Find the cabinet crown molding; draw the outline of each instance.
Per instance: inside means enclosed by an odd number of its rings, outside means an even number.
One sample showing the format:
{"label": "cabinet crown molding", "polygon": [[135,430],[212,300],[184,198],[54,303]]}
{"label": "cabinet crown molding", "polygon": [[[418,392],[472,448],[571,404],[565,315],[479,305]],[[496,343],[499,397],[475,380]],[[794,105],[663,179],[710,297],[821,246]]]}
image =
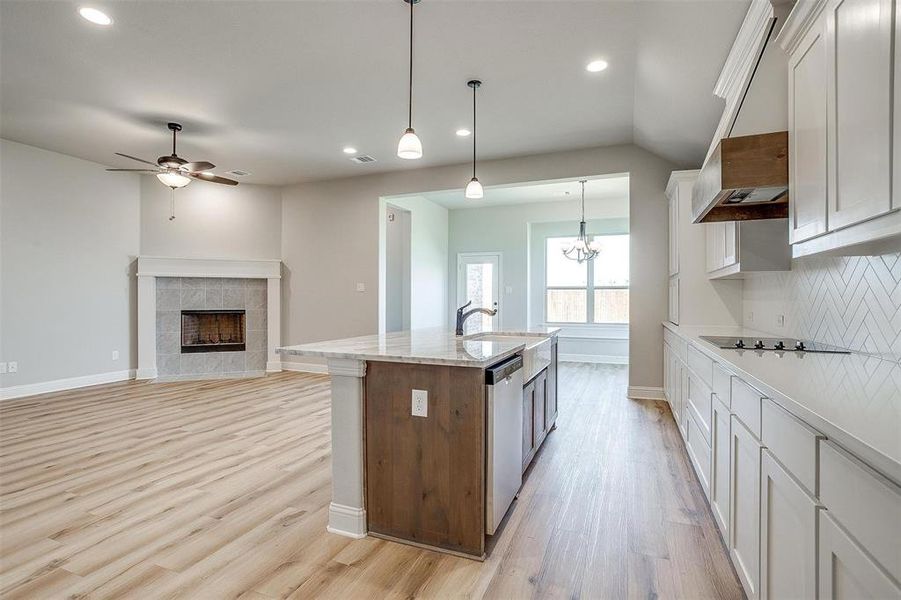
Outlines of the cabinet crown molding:
{"label": "cabinet crown molding", "polygon": [[826,0],[798,0],[793,7],[776,39],[776,41],[785,52],[789,54],[793,53],[811,26],[819,16],[826,4]]}

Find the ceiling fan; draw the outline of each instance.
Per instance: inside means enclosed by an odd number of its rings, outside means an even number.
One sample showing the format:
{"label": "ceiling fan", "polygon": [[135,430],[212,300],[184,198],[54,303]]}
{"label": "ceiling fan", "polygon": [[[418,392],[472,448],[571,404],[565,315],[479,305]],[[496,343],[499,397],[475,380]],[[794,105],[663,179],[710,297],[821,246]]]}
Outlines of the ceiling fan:
{"label": "ceiling fan", "polygon": [[172,154],[167,156],[160,156],[155,163],[122,153],[114,153],[120,156],[152,166],[154,168],[132,169],[109,168],[105,170],[115,172],[131,172],[155,174],[158,179],[165,185],[173,189],[184,187],[190,183],[192,178],[227,185],[237,185],[238,181],[215,175],[209,171],[216,167],[212,163],[205,161],[190,162],[178,156],[176,152],[176,134],[183,129],[179,123],[170,122],[167,127],[172,133]]}

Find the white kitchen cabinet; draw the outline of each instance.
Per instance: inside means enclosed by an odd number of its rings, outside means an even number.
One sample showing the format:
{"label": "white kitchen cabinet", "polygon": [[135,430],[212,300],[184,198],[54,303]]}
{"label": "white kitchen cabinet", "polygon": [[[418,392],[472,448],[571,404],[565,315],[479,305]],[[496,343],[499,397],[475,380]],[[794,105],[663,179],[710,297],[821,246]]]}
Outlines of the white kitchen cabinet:
{"label": "white kitchen cabinet", "polygon": [[898,0],[827,0],[823,2],[796,2],[779,35],[779,42],[789,55],[789,199],[790,237],[793,257],[822,253],[845,255],[883,254],[901,249],[901,167],[899,163],[901,104],[897,91],[901,83],[898,55],[901,51],[899,28]]}
{"label": "white kitchen cabinet", "polygon": [[753,272],[786,271],[791,270],[791,251],[786,239],[787,223],[784,219],[706,223],[706,267],[709,279],[742,278]]}
{"label": "white kitchen cabinet", "polygon": [[680,321],[680,280],[678,276],[675,276],[669,279],[668,304],[668,320],[673,323],[678,325]]}
{"label": "white kitchen cabinet", "polygon": [[668,196],[669,226],[669,275],[672,276],[679,274],[679,197],[678,193],[673,193]]}
{"label": "white kitchen cabinet", "polygon": [[768,449],[762,450],[761,472],[760,521],[760,599],[816,598],[816,564],[817,560],[816,527],[818,504],[776,459]]}
{"label": "white kitchen cabinet", "polygon": [[711,447],[712,455],[710,497],[710,506],[725,543],[729,541],[730,467],[730,413],[728,407],[724,406],[715,392],[712,405],[712,432]]}
{"label": "white kitchen cabinet", "polygon": [[730,423],[730,496],[730,531],[728,548],[742,584],[749,599],[755,600],[759,594],[760,524],[760,473],[762,445],[740,420],[732,415]]}
{"label": "white kitchen cabinet", "polygon": [[892,0],[828,0],[826,12],[827,86],[828,144],[833,162],[828,189],[828,229],[833,230],[855,224],[887,212],[891,209],[891,141],[892,63]]}
{"label": "white kitchen cabinet", "polygon": [[821,14],[812,25],[789,60],[788,70],[789,134],[789,186],[790,192],[789,231],[791,244],[806,240],[826,232],[827,224],[827,150],[826,65],[825,18]]}
{"label": "white kitchen cabinet", "polygon": [[818,550],[818,598],[833,600],[858,600],[864,598],[893,599],[901,598],[901,588],[870,557],[831,517],[827,509],[818,514],[819,531]]}

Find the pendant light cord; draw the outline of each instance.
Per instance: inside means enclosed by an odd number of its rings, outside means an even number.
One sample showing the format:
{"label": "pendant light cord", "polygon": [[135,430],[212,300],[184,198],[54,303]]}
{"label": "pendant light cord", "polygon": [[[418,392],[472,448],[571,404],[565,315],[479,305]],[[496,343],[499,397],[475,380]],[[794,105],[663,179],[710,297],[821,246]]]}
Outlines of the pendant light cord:
{"label": "pendant light cord", "polygon": [[413,80],[413,46],[414,24],[414,6],[415,2],[410,1],[410,38],[409,42],[410,46],[409,59],[409,71],[408,104],[408,128],[412,128],[412,102]]}
{"label": "pendant light cord", "polygon": [[176,135],[177,131],[174,129],[172,130],[173,136],[173,146],[172,155],[176,157]]}
{"label": "pendant light cord", "polygon": [[581,185],[581,206],[582,219],[583,223],[585,220],[584,201],[585,203],[585,180],[580,181]]}
{"label": "pendant light cord", "polygon": [[476,93],[478,86],[474,84],[473,89],[473,156],[473,178],[477,177],[476,176],[476,138],[477,134],[476,117]]}

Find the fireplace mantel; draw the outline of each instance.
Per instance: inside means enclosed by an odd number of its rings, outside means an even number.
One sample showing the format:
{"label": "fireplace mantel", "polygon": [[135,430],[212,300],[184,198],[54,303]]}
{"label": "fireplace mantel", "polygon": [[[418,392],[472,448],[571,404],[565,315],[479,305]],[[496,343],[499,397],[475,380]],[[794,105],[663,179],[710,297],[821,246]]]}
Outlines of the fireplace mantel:
{"label": "fireplace mantel", "polygon": [[156,350],[156,278],[162,277],[267,279],[267,372],[281,371],[280,357],[275,351],[280,345],[281,260],[241,259],[209,259],[139,256],[137,262],[138,296],[137,301],[138,323],[138,360],[137,379],[153,379],[157,377]]}

